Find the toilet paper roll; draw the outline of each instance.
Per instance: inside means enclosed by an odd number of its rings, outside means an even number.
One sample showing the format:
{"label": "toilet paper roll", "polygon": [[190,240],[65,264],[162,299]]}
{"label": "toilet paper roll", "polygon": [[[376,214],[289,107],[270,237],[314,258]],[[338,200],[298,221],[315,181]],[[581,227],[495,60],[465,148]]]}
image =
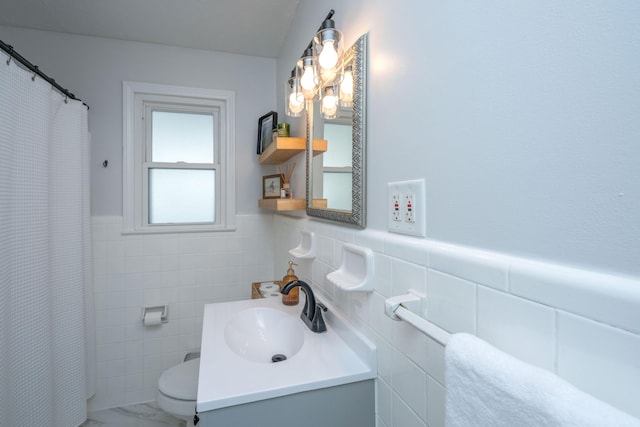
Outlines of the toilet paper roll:
{"label": "toilet paper roll", "polygon": [[144,316],[143,321],[144,326],[150,326],[161,325],[162,321],[161,317],[162,313],[163,312],[157,311],[149,311],[151,312],[146,312]]}
{"label": "toilet paper roll", "polygon": [[261,293],[262,297],[265,298],[272,298],[281,297],[282,295],[278,292],[269,292],[265,293]]}
{"label": "toilet paper roll", "polygon": [[278,285],[276,284],[261,284],[259,289],[261,293],[264,292],[279,292],[280,289]]}

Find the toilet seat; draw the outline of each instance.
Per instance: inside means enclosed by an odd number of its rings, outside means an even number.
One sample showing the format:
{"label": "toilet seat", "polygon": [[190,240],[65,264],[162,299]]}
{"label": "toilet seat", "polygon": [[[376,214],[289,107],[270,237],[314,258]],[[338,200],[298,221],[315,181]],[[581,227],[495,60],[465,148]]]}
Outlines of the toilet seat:
{"label": "toilet seat", "polygon": [[172,367],[163,372],[158,381],[158,391],[156,399],[160,408],[166,412],[176,417],[187,421],[187,426],[192,426],[196,407],[199,367],[199,359],[193,359]]}
{"label": "toilet seat", "polygon": [[193,359],[172,367],[162,373],[158,381],[158,390],[167,397],[172,399],[195,402],[197,397],[199,366],[200,359]]}

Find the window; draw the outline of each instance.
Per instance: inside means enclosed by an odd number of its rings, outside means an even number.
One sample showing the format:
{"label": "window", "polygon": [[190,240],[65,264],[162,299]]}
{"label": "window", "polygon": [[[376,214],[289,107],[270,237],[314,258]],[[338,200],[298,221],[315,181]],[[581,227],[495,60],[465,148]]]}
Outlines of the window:
{"label": "window", "polygon": [[125,233],[136,233],[231,230],[235,228],[234,166],[235,162],[233,136],[234,122],[234,94],[230,92],[130,82],[123,82],[124,116],[124,163],[123,208]]}

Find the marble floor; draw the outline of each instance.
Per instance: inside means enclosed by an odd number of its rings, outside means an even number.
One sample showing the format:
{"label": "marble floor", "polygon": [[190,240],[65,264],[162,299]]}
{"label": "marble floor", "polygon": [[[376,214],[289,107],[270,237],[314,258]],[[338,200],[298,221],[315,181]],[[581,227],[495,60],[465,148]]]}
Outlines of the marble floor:
{"label": "marble floor", "polygon": [[79,427],[185,427],[186,423],[171,416],[165,413],[157,406],[156,402],[149,402],[134,405],[92,412],[89,412],[88,419]]}

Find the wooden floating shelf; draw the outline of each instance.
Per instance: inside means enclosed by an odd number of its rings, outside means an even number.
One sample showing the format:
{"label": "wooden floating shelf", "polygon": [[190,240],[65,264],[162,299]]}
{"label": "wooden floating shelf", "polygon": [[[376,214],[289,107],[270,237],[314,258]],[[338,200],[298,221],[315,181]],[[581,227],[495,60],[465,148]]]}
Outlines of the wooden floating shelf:
{"label": "wooden floating shelf", "polygon": [[328,206],[328,200],[326,199],[313,199],[312,202],[312,208],[325,208],[325,210]]}
{"label": "wooden floating shelf", "polygon": [[259,208],[274,210],[278,211],[297,210],[306,210],[306,199],[295,199],[277,198],[272,199],[259,199]]}
{"label": "wooden floating shelf", "polygon": [[[277,137],[275,141],[270,144],[260,156],[259,163],[267,165],[278,164],[285,162],[294,156],[306,150],[306,139],[297,137]],[[314,156],[327,151],[327,140],[318,139],[314,139],[313,146]]]}

